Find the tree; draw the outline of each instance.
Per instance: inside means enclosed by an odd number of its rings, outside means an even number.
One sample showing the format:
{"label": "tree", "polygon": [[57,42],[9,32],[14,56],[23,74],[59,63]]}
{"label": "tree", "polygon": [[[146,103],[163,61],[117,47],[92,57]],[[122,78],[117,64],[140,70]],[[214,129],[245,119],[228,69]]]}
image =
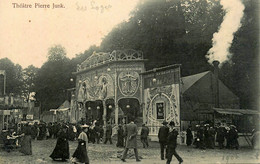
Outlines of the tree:
{"label": "tree", "polygon": [[259,17],[258,10],[259,12],[257,1],[245,0],[244,1],[245,8],[244,12],[244,16],[242,20],[242,25],[240,29],[235,33],[234,39],[231,46],[230,51],[233,55],[230,62],[226,63],[221,70],[222,75],[222,79],[227,86],[229,86],[236,95],[240,97],[240,103],[242,108],[247,108],[258,109],[259,87],[259,57],[258,59],[259,51]]}
{"label": "tree", "polygon": [[202,42],[211,42],[212,36],[213,38],[213,33],[216,32],[223,19],[224,13],[226,13],[222,10],[222,6],[220,5],[220,1],[212,0],[197,0],[199,1],[191,0],[182,0],[181,3],[183,14],[185,18],[186,30],[187,35],[185,35],[185,40],[195,43]]}
{"label": "tree", "polygon": [[36,99],[41,102],[42,111],[43,110],[48,110],[52,108],[56,108],[63,103],[64,100],[67,99],[67,94],[66,89],[71,88],[72,86],[70,81],[71,75],[73,68],[71,68],[70,60],[66,57],[66,52],[65,48],[59,45],[55,45],[49,49],[47,62],[43,64],[43,65],[38,72],[38,73],[35,84],[36,92]]}
{"label": "tree", "polygon": [[23,88],[22,92],[24,97],[27,102],[32,98],[33,97],[31,97],[33,93],[34,93],[36,89],[35,86],[35,82],[37,74],[39,69],[35,67],[32,65],[28,66],[27,68],[23,69]]}
{"label": "tree", "polygon": [[100,51],[99,47],[98,47],[94,45],[90,46],[88,50],[84,51],[84,53],[76,54],[76,57],[71,60],[71,69],[72,67],[74,72],[75,70],[76,72],[77,64],[80,64],[93,54],[94,51],[98,52]]}
{"label": "tree", "polygon": [[208,4],[207,0],[192,1],[190,0],[176,0],[172,1],[158,0],[152,0],[148,1],[142,1],[131,14],[130,20],[122,23],[112,30],[103,40],[101,44],[101,51],[112,51],[116,49],[134,49],[143,51],[144,57],[149,60],[146,64],[146,69],[151,69],[155,67],[159,67],[177,63],[182,65],[182,75],[187,75],[207,70],[211,67],[207,62],[205,56],[211,45],[211,39],[214,32],[216,32],[222,20],[223,12],[219,3],[212,0]]}
{"label": "tree", "polygon": [[54,45],[53,47],[49,48],[47,58],[48,56],[48,61],[54,61],[65,60],[66,58],[66,52],[65,48],[60,45]]}
{"label": "tree", "polygon": [[15,65],[12,61],[7,58],[2,58],[4,59],[0,59],[0,70],[5,70],[6,72],[6,94],[14,93],[12,94],[16,95],[20,95],[21,94],[22,82],[22,68],[21,66],[17,64]]}

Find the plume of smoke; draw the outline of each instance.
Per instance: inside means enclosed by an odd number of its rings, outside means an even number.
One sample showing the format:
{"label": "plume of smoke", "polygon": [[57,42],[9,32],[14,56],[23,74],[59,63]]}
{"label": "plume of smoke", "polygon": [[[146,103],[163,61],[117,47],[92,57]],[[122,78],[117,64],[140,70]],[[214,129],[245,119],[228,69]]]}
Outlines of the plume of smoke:
{"label": "plume of smoke", "polygon": [[221,64],[229,59],[229,58],[232,54],[228,51],[230,47],[234,37],[234,33],[240,28],[241,24],[241,20],[243,16],[244,6],[240,0],[221,0],[220,3],[223,7],[226,13],[221,24],[217,33],[214,33],[212,41],[213,42],[213,46],[208,52],[206,56],[208,58],[208,62],[211,63],[215,60],[218,60]]}

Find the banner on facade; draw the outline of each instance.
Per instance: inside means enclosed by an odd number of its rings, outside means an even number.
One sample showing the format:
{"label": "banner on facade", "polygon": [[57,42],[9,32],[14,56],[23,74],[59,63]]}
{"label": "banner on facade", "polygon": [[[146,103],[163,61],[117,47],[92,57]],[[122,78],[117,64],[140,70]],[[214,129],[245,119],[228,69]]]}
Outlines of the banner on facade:
{"label": "banner on facade", "polygon": [[26,115],[26,119],[29,120],[33,120],[33,115]]}
{"label": "banner on facade", "polygon": [[0,110],[0,115],[10,115],[10,110]]}

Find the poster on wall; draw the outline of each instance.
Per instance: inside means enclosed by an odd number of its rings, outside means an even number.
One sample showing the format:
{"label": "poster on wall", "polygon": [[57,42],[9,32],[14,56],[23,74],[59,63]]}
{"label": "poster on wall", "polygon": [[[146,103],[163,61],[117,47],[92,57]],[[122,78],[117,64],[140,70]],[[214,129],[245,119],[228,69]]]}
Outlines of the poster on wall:
{"label": "poster on wall", "polygon": [[164,105],[161,101],[161,103],[156,103],[157,119],[164,119]]}

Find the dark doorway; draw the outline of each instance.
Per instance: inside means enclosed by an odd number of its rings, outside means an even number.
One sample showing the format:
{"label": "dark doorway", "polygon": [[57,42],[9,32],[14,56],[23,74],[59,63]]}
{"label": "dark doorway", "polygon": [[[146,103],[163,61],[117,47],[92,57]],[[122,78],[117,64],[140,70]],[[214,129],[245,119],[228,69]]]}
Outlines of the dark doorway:
{"label": "dark doorway", "polygon": [[88,123],[93,122],[91,121],[97,120],[98,122],[102,122],[103,112],[103,105],[101,100],[96,100],[98,101],[87,101],[86,104],[86,119]]}
{"label": "dark doorway", "polygon": [[123,98],[125,99],[120,99],[118,103],[119,108],[121,108],[125,116],[124,117],[125,123],[129,123],[129,119],[132,118],[142,117],[142,111],[140,107],[140,104],[138,100],[134,98]]}
{"label": "dark doorway", "polygon": [[114,113],[115,109],[115,104],[114,99],[107,99],[105,103],[106,104],[107,114],[106,119],[107,121],[111,121],[112,117],[112,115],[110,114]]}

